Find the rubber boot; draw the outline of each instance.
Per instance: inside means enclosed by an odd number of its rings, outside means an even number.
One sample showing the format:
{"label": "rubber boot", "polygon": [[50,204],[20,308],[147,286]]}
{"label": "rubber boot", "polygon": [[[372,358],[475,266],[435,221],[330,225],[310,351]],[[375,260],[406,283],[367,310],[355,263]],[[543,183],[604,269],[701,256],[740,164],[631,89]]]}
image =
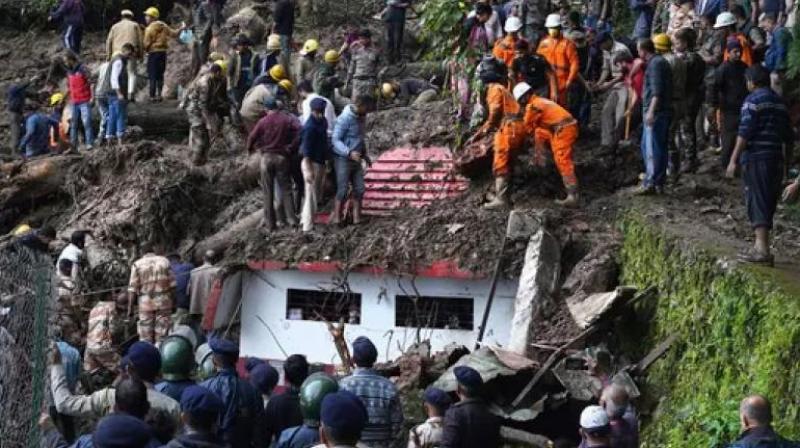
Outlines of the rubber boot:
{"label": "rubber boot", "polygon": [[333,209],[329,219],[328,224],[333,225],[338,225],[341,223],[342,201],[336,199],[334,202]]}
{"label": "rubber boot", "polygon": [[354,199],[353,202],[353,224],[356,225],[360,224],[361,222],[362,200],[358,199]]}
{"label": "rubber boot", "polygon": [[509,206],[509,178],[506,176],[502,176],[495,179],[495,195],[492,200],[484,205],[484,209],[495,209],[504,208]]}
{"label": "rubber boot", "polygon": [[557,205],[565,207],[577,207],[579,204],[579,194],[577,185],[566,185],[567,197],[564,199],[555,201]]}

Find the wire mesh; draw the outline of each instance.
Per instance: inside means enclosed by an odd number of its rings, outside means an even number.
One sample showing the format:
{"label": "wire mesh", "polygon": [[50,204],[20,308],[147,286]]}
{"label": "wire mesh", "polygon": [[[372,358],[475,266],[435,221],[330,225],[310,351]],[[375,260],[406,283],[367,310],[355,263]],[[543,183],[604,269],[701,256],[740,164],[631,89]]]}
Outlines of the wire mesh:
{"label": "wire mesh", "polygon": [[15,244],[0,251],[0,417],[0,448],[12,448],[35,447],[39,445],[38,416],[43,409],[46,389],[46,351],[48,343],[48,320],[49,304],[54,293],[52,278],[53,272],[52,260],[48,256],[37,253],[23,246]]}

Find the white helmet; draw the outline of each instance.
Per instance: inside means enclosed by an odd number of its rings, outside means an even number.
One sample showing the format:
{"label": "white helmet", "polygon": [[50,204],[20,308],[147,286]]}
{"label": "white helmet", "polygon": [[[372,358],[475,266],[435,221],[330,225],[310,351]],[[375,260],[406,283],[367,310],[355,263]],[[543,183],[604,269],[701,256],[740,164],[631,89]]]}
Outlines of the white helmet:
{"label": "white helmet", "polygon": [[731,13],[726,11],[720,13],[717,17],[714,26],[715,29],[721,28],[737,24],[736,23],[736,17]]}
{"label": "white helmet", "polygon": [[519,82],[521,83],[516,84],[513,89],[513,95],[516,100],[518,100],[531,90],[531,86],[528,84],[524,82]]}
{"label": "white helmet", "polygon": [[554,14],[549,14],[546,19],[545,26],[545,28],[558,28],[562,26],[561,18],[560,14],[556,13],[552,13]]}
{"label": "white helmet", "polygon": [[506,20],[504,28],[505,32],[510,33],[517,32],[523,27],[521,20],[515,16],[511,16]]}
{"label": "white helmet", "polygon": [[580,416],[580,424],[581,428],[588,430],[603,428],[609,426],[609,419],[606,412],[602,407],[595,405],[585,407]]}

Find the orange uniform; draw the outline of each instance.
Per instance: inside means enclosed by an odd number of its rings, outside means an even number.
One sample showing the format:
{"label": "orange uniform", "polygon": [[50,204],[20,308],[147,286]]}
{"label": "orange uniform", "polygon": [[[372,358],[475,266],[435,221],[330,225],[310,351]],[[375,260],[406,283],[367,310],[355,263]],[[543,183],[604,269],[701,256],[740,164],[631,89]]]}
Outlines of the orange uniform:
{"label": "orange uniform", "polygon": [[555,38],[547,36],[540,42],[537,53],[546,59],[550,65],[555,77],[555,85],[551,89],[551,98],[555,100],[562,105],[566,105],[567,99],[567,86],[574,82],[579,74],[580,64],[576,47],[574,43],[562,36]]}
{"label": "orange uniform", "polygon": [[525,130],[534,137],[536,151],[540,151],[545,142],[549,141],[557,168],[566,186],[577,186],[573,158],[573,145],[578,136],[578,127],[577,122],[569,112],[559,105],[550,100],[536,96],[532,96],[525,108],[524,117]]}
{"label": "orange uniform", "polygon": [[[752,65],[753,59],[752,50],[748,38],[744,34],[740,32],[736,32],[728,36],[728,39],[732,38],[736,38],[739,42],[742,48],[742,52],[741,61],[747,65],[748,67]],[[726,46],[723,57],[726,62],[729,58],[728,51]]]}
{"label": "orange uniform", "polygon": [[516,57],[515,52],[515,47],[517,42],[521,39],[510,34],[495,42],[492,53],[494,57],[503,61],[508,68],[511,68],[513,61]]}
{"label": "orange uniform", "polygon": [[526,135],[519,104],[514,98],[512,94],[504,85],[497,83],[490,83],[487,89],[486,100],[488,108],[488,118],[482,129],[486,131],[493,127],[497,127],[493,143],[494,154],[493,163],[493,172],[496,177],[509,175],[511,172],[509,163],[512,152],[518,149],[523,145]]}

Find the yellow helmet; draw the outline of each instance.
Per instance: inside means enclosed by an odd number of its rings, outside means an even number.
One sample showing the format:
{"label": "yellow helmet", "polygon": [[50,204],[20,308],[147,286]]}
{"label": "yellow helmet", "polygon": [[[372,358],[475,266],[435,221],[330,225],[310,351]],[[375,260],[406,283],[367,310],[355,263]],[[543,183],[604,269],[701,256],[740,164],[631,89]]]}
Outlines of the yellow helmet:
{"label": "yellow helmet", "polygon": [[340,55],[338,51],[334,50],[328,50],[324,55],[324,61],[328,63],[333,64],[338,63],[340,59]]}
{"label": "yellow helmet", "polygon": [[54,106],[64,101],[65,97],[64,93],[57,92],[53,94],[52,94],[50,98],[50,106]]}
{"label": "yellow helmet", "polygon": [[284,67],[280,64],[276,64],[270,68],[269,73],[270,77],[275,81],[280,81],[286,79],[286,73]]}
{"label": "yellow helmet", "polygon": [[155,7],[149,7],[144,12],[145,16],[148,16],[154,19],[158,19],[160,17],[160,13],[158,9]]}
{"label": "yellow helmet", "polygon": [[211,62],[215,62],[220,61],[225,59],[225,55],[223,53],[214,51],[216,52],[209,53],[208,60]]}
{"label": "yellow helmet", "polygon": [[292,92],[294,87],[293,83],[289,80],[288,79],[284,79],[280,81],[279,81],[278,85],[283,88],[286,92],[290,93]]}
{"label": "yellow helmet", "polygon": [[281,48],[280,40],[280,36],[276,34],[270,34],[267,39],[267,50],[269,51],[273,51],[280,50]]}
{"label": "yellow helmet", "polygon": [[395,93],[393,85],[390,83],[383,83],[381,89],[382,96],[387,99],[391,99],[395,97]]}
{"label": "yellow helmet", "polygon": [[654,46],[657,51],[664,52],[669,51],[671,47],[671,41],[669,36],[665,33],[656,34],[652,39]]}
{"label": "yellow helmet", "polygon": [[14,236],[20,236],[25,234],[31,231],[32,230],[30,226],[26,224],[20,224],[12,230],[11,234]]}
{"label": "yellow helmet", "polygon": [[224,60],[218,60],[213,62],[213,64],[220,67],[221,71],[224,76],[227,72],[227,62]]}
{"label": "yellow helmet", "polygon": [[319,49],[319,42],[314,39],[310,39],[305,42],[301,51],[300,52],[301,55],[306,55]]}

